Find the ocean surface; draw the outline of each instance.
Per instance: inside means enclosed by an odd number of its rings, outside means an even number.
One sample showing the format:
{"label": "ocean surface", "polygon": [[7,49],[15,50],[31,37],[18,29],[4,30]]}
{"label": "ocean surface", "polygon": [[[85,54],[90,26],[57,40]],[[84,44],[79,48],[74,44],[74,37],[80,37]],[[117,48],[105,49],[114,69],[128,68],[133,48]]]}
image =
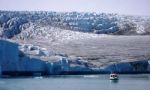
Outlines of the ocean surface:
{"label": "ocean surface", "polygon": [[109,75],[72,75],[58,76],[40,77],[28,77],[10,78],[1,78],[0,81],[0,90],[150,90],[150,75],[146,74],[138,74],[134,75],[119,75],[119,80],[117,81],[113,81],[109,80]]}

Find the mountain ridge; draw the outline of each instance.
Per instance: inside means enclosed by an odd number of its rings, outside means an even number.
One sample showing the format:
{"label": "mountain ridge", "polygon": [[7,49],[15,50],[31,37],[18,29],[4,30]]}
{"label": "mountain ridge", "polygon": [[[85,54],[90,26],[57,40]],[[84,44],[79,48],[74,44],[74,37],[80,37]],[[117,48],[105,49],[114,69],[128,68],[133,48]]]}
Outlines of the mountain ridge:
{"label": "mountain ridge", "polygon": [[150,33],[149,29],[150,27],[150,17],[130,16],[114,14],[110,14],[100,13],[99,14],[93,13],[88,13],[68,12],[62,13],[64,12],[43,12],[41,11],[37,12],[33,12],[23,11],[25,12],[14,11],[8,12],[10,11],[0,11],[0,36],[3,37],[10,38],[17,34],[18,34],[25,29],[31,27],[35,24],[40,27],[41,26],[46,26],[44,27],[50,26],[73,31],[77,31],[93,33],[100,34],[122,35],[149,35]]}

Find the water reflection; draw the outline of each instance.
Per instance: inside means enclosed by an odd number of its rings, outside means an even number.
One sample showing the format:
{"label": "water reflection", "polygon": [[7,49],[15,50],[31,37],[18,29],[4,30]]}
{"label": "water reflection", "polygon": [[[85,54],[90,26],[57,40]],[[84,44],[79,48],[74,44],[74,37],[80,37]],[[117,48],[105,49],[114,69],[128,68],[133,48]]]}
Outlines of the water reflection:
{"label": "water reflection", "polygon": [[115,84],[120,82],[118,81],[120,80],[110,80],[110,83],[115,83]]}

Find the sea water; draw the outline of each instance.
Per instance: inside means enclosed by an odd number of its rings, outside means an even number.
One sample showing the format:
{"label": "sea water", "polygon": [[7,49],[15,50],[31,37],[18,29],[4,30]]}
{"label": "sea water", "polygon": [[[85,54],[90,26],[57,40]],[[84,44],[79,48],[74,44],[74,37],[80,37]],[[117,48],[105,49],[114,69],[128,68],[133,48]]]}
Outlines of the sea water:
{"label": "sea water", "polygon": [[10,78],[1,78],[0,81],[0,90],[150,90],[150,75],[148,74],[138,74],[134,75],[119,75],[119,80],[117,81],[113,81],[109,80],[109,75],[65,75],[57,76],[39,77],[28,77]]}

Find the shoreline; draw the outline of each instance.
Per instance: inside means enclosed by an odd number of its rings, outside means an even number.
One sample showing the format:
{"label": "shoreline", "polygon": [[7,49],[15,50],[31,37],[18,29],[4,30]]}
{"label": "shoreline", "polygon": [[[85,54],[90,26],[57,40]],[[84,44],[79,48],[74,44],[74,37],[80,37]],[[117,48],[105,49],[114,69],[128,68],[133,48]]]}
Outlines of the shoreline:
{"label": "shoreline", "polygon": [[[81,75],[108,75],[111,73],[109,72],[63,72],[59,74],[51,74],[50,76],[50,74],[35,72],[6,72],[0,76],[0,78],[6,78],[21,77],[41,77],[42,75],[42,77],[57,76],[61,76],[66,75],[64,76],[70,75],[74,75],[74,76],[78,75],[76,76]],[[125,73],[114,72],[120,75],[133,75],[140,74],[138,75],[146,74],[150,75],[150,72],[123,72]]]}

